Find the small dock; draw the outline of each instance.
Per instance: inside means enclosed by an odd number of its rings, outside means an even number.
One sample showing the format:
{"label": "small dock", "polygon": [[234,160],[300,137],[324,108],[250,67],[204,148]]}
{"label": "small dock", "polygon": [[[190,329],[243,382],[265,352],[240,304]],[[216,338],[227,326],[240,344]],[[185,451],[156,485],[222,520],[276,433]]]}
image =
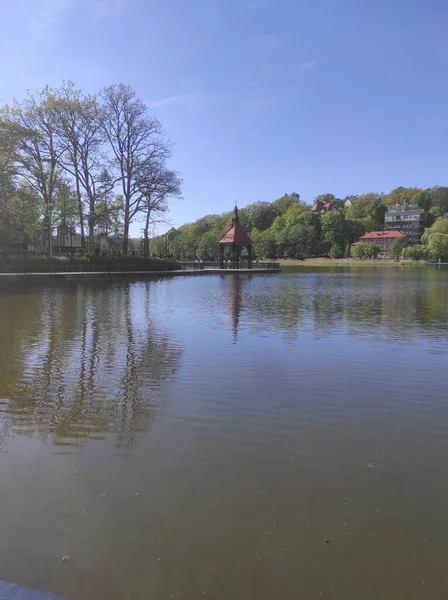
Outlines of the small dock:
{"label": "small dock", "polygon": [[234,263],[230,261],[223,263],[223,267],[221,267],[221,263],[217,261],[180,261],[179,264],[182,271],[194,272],[201,271],[216,273],[216,272],[223,273],[229,272],[240,273],[251,273],[280,272],[280,263],[276,262],[253,262],[248,268],[247,263],[241,263],[236,269],[233,265]]}

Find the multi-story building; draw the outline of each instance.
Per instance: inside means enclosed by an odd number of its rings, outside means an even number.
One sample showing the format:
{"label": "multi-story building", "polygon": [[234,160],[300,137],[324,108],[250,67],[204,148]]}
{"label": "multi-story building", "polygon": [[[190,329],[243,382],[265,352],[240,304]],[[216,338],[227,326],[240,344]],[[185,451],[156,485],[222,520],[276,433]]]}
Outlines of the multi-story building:
{"label": "multi-story building", "polygon": [[385,216],[385,229],[395,231],[399,231],[405,234],[409,244],[419,244],[427,221],[427,215],[425,211],[418,206],[405,203],[402,205],[393,205],[389,206]]}

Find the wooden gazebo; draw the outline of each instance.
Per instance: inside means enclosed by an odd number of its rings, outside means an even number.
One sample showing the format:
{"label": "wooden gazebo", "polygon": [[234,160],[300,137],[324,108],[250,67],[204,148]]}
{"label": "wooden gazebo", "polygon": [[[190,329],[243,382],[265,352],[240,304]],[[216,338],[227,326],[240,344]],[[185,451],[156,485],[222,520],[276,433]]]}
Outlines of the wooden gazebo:
{"label": "wooden gazebo", "polygon": [[231,268],[235,269],[239,269],[239,261],[242,248],[246,247],[248,252],[248,267],[250,270],[252,263],[252,242],[248,234],[241,228],[237,206],[235,206],[231,226],[218,242],[220,246],[220,268],[224,269],[225,251],[226,247],[231,247],[230,264]]}

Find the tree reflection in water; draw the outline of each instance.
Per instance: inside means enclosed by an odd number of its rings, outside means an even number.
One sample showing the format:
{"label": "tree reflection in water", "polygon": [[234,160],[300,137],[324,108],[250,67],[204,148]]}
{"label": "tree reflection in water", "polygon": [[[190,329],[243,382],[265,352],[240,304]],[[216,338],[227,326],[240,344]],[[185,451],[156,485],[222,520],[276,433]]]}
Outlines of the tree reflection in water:
{"label": "tree reflection in water", "polygon": [[0,314],[8,314],[8,320],[1,324],[0,349],[1,370],[0,377],[0,392],[1,436],[12,434],[34,435],[51,440],[63,450],[64,446],[76,446],[112,433],[119,444],[128,447],[136,441],[138,435],[149,428],[163,387],[175,373],[179,364],[181,349],[167,334],[156,327],[151,312],[151,283],[78,282],[28,288],[26,295],[22,286],[17,286],[0,296]]}
{"label": "tree reflection in water", "polygon": [[[368,335],[395,338],[399,332],[401,338],[410,339],[423,337],[429,340],[438,340],[448,330],[448,272],[433,268],[392,267],[364,268],[337,268],[306,271],[303,267],[300,272],[271,277],[253,277],[244,290],[244,317],[248,327],[261,332],[278,328],[292,340],[305,331],[312,332],[315,337],[328,336],[342,328],[350,335]],[[229,294],[233,293],[229,286]]]}

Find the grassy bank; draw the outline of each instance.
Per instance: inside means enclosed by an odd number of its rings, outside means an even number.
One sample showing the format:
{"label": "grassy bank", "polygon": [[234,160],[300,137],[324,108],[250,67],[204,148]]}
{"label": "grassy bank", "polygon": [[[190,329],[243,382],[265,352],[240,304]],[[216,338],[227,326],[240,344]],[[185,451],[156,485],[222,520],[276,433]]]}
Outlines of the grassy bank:
{"label": "grassy bank", "polygon": [[132,271],[158,271],[177,270],[179,267],[177,263],[168,259],[133,257],[135,256],[121,257],[55,257],[33,256],[20,257],[18,256],[0,256],[0,273],[45,273],[68,272],[103,272]]}
{"label": "grassy bank", "polygon": [[296,260],[279,260],[280,267],[290,268],[321,267],[351,267],[355,266],[370,267],[384,267],[416,266],[420,265],[424,266],[425,262],[417,262],[409,260],[402,260],[398,262],[393,260],[379,259],[368,259],[364,260],[354,259],[341,259],[318,258],[314,259],[307,259],[302,261]]}

